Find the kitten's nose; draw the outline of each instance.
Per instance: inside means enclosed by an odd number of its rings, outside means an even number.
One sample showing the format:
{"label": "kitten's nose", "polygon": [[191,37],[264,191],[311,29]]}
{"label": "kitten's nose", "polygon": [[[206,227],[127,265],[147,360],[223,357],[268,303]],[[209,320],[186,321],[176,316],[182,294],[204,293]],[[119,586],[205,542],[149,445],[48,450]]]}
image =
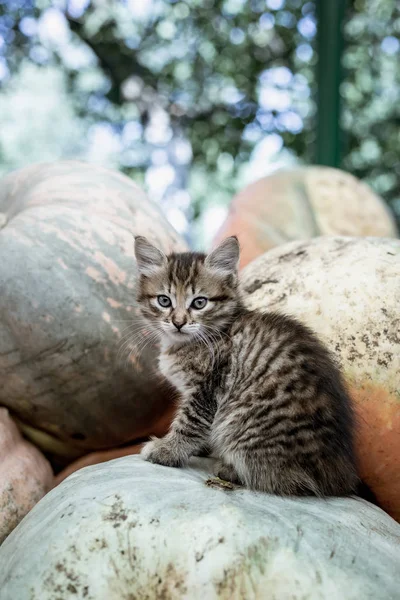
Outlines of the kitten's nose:
{"label": "kitten's nose", "polygon": [[172,318],[172,322],[175,327],[176,327],[178,331],[180,331],[182,327],[186,324],[186,319],[180,320],[178,320],[174,318]]}

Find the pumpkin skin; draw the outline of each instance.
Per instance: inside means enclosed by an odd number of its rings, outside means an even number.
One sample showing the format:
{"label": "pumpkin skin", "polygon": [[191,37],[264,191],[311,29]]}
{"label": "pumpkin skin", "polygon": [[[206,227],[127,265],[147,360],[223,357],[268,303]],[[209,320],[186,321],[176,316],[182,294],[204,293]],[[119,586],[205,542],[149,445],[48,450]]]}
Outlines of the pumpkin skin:
{"label": "pumpkin skin", "polygon": [[50,465],[38,449],[22,438],[21,434],[5,408],[0,408],[0,544],[25,515],[44,495],[52,487],[53,475]]}
{"label": "pumpkin skin", "polygon": [[281,171],[257,181],[246,187],[233,199],[228,216],[217,235],[215,243],[230,235],[238,235],[242,248],[240,265],[243,267],[255,258],[273,247],[286,242],[311,238],[323,235],[397,237],[396,225],[383,200],[366,185],[353,176],[340,170],[331,168],[314,166]]}
{"label": "pumpkin skin", "polygon": [[286,600],[290,598],[358,600],[397,599],[400,567],[400,526],[381,510],[364,501],[353,498],[319,499],[290,499],[239,489],[224,491],[215,480],[210,482],[211,462],[206,459],[193,460],[191,469],[173,469],[147,463],[139,457],[127,457],[78,471],[40,501],[0,547],[0,600],[76,600],[162,599],[218,600]]}
{"label": "pumpkin skin", "polygon": [[296,316],[313,328],[337,357],[345,374],[358,416],[357,449],[361,476],[374,492],[380,505],[400,522],[400,471],[399,467],[400,445],[400,241],[374,238],[338,238],[322,237],[311,241],[290,243],[271,250],[252,262],[243,270],[241,279],[245,304],[250,309],[275,310]]}
{"label": "pumpkin skin", "polygon": [[45,451],[67,463],[87,452],[114,447],[156,432],[165,433],[173,410],[171,390],[156,372],[156,347],[148,346],[138,359],[133,356],[128,360],[129,350],[120,346],[135,328],[133,319],[137,318],[134,296],[136,275],[133,244],[133,235],[145,235],[166,252],[186,249],[184,242],[167,222],[159,210],[131,180],[117,172],[76,161],[63,162],[37,165],[12,173],[3,180],[0,189],[0,212],[3,216],[0,232],[0,371],[0,403],[9,408],[26,435]]}
{"label": "pumpkin skin", "polygon": [[[110,461],[114,459],[137,454],[140,454],[143,444],[141,443],[131,445],[102,451],[89,453],[82,457],[71,463],[55,476],[54,481],[54,486],[58,485],[74,472],[85,467]],[[165,430],[161,429],[160,436],[164,435]]]}

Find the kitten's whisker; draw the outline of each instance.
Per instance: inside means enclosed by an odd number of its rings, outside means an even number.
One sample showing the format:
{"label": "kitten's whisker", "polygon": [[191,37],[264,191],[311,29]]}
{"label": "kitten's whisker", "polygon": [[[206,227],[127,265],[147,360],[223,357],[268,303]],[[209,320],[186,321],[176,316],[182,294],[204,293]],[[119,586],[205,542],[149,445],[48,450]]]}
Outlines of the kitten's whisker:
{"label": "kitten's whisker", "polygon": [[150,324],[145,321],[141,320],[141,321],[131,323],[131,324],[126,326],[122,331],[135,328],[137,329],[150,330],[155,328],[151,326],[150,325]]}
{"label": "kitten's whisker", "polygon": [[125,335],[120,347],[117,357],[120,358],[123,353],[131,346],[133,347],[130,354],[138,349],[140,350],[141,345],[143,344],[143,347],[147,343],[149,344],[154,342],[158,336],[158,331],[154,329],[149,329],[149,327],[144,335],[143,330],[135,333],[129,333]]}
{"label": "kitten's whisker", "polygon": [[[128,364],[130,359],[133,355],[138,360],[139,360],[147,348],[156,342],[158,338],[158,332],[153,331],[151,335],[133,344],[134,347],[131,349],[126,359]],[[129,348],[129,343],[125,348],[125,349]]]}
{"label": "kitten's whisker", "polygon": [[118,322],[127,321],[125,322],[138,321],[144,322],[144,319],[142,315],[132,315],[128,317],[130,318],[122,319],[113,319],[113,321]]}
{"label": "kitten's whisker", "polygon": [[121,338],[122,339],[126,337],[128,335],[134,335],[138,333],[143,333],[141,334],[146,335],[146,332],[150,333],[151,329],[152,328],[146,327],[138,327],[134,328],[125,328],[121,333],[123,334]]}
{"label": "kitten's whisker", "polygon": [[134,332],[127,332],[120,340],[120,347],[123,348],[126,343],[127,342],[131,342],[135,340],[140,340],[146,338],[150,335],[150,333],[142,331],[138,331]]}
{"label": "kitten's whisker", "polygon": [[218,334],[221,338],[225,336],[226,337],[230,340],[232,339],[230,335],[227,333],[223,331],[216,326],[207,324],[203,324],[202,327],[208,329],[213,332]]}
{"label": "kitten's whisker", "polygon": [[214,368],[215,362],[215,354],[213,345],[210,342],[205,334],[200,330],[198,332],[200,338],[205,344],[208,349],[209,349],[211,357],[211,372]]}
{"label": "kitten's whisker", "polygon": [[[210,339],[211,342],[213,347],[213,350],[216,351],[217,358],[219,361],[221,349],[219,341],[220,343],[222,339],[222,337],[221,332],[217,329],[215,327],[215,329],[208,325],[206,325],[203,327],[206,331],[204,333],[205,336]],[[219,339],[215,336],[218,335]]]}

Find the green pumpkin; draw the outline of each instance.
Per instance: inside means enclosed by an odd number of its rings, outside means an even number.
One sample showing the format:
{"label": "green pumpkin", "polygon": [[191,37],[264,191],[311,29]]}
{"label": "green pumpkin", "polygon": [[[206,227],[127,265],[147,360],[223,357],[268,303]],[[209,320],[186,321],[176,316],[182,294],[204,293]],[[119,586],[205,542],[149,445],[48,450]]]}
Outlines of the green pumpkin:
{"label": "green pumpkin", "polygon": [[315,499],[284,498],[222,485],[211,477],[212,465],[209,459],[195,459],[189,469],[173,469],[147,463],[140,457],[126,457],[76,472],[41,500],[0,547],[0,600],[157,600],[301,600],[397,600],[399,596],[400,558],[400,526],[381,510],[361,500],[353,498]]}
{"label": "green pumpkin", "polygon": [[160,209],[148,199],[140,188],[120,173],[77,161],[65,161],[32,166],[10,174],[0,184],[0,403],[8,408],[28,437],[44,450],[68,461],[86,452],[120,445],[151,433],[171,408],[171,391],[156,373],[156,348],[150,344],[139,358],[122,344],[135,331],[134,320],[137,316],[135,301],[136,272],[133,249],[133,235],[145,235],[166,252],[186,248],[184,243],[162,215]]}

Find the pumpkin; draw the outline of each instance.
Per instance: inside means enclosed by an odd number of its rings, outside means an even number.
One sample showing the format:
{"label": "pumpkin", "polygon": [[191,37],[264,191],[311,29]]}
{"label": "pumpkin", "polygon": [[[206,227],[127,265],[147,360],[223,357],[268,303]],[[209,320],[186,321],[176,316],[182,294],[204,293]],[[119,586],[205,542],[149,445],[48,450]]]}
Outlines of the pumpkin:
{"label": "pumpkin", "polygon": [[0,547],[0,600],[116,600],[141,599],[242,600],[304,598],[312,600],[369,600],[398,598],[400,565],[400,526],[380,509],[356,498],[316,499],[283,498],[238,488],[226,488],[210,475],[211,465],[209,459],[195,459],[189,469],[173,469],[147,463],[137,456],[124,458],[78,471],[42,499]]}
{"label": "pumpkin", "polygon": [[34,443],[59,461],[67,463],[85,453],[119,446],[152,433],[162,435],[168,428],[173,409],[170,389],[156,372],[156,347],[150,343],[140,355],[128,343],[137,333],[137,311],[134,298],[136,275],[132,236],[139,234],[147,236],[166,252],[185,249],[184,242],[167,222],[160,211],[130,179],[120,173],[78,161],[63,161],[32,166],[11,174],[3,180],[0,189],[0,212],[3,216],[0,232],[0,404],[8,407],[24,432]]}
{"label": "pumpkin", "polygon": [[328,167],[304,167],[288,170],[283,170],[255,182],[245,188],[233,199],[228,216],[217,235],[216,243],[230,235],[238,235],[242,248],[241,263],[242,267],[258,256],[275,246],[290,241],[313,238],[322,235],[397,237],[396,226],[382,199],[378,196],[366,185],[348,173]]}
{"label": "pumpkin", "polygon": [[306,242],[293,242],[271,250],[252,262],[243,270],[241,279],[245,303],[250,309],[275,310],[295,315],[314,329],[336,355],[343,368],[358,415],[358,434],[357,445],[361,476],[375,493],[381,506],[400,522],[400,403],[400,240],[369,238],[322,237]]}
{"label": "pumpkin", "polygon": [[18,429],[5,408],[0,408],[0,544],[25,515],[43,496],[51,488],[53,476],[51,468],[48,462],[41,453],[30,443],[23,439]]}
{"label": "pumpkin", "polygon": [[72,462],[58,473],[57,474],[54,479],[54,486],[58,485],[74,472],[85,467],[109,461],[113,459],[136,454],[139,454],[143,446],[140,442],[136,444],[89,453]]}

